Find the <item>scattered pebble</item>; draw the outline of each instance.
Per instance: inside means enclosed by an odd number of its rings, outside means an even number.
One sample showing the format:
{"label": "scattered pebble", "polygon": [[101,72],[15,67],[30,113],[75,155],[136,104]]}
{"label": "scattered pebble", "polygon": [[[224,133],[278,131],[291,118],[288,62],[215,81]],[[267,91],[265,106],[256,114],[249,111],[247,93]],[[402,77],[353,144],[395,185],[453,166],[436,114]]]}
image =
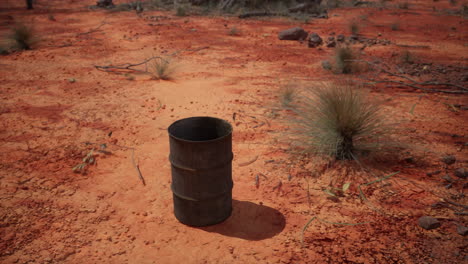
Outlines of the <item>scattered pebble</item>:
{"label": "scattered pebble", "polygon": [[456,161],[456,160],[455,156],[451,155],[446,155],[448,156],[444,156],[442,159],[442,161],[448,165],[454,164]]}
{"label": "scattered pebble", "polygon": [[454,181],[448,174],[444,176],[443,175],[442,179],[448,182],[453,182]]}
{"label": "scattered pebble", "polygon": [[299,27],[294,27],[296,28],[292,28],[285,30],[281,31],[278,35],[278,38],[281,40],[304,40],[307,38],[308,34],[305,30]]}
{"label": "scattered pebble", "polygon": [[466,179],[468,176],[468,170],[467,170],[464,168],[459,168],[455,170],[454,175],[459,178]]}
{"label": "scattered pebble", "polygon": [[441,172],[441,170],[436,170],[438,171],[430,172],[426,173],[427,176],[431,176],[440,174]]}
{"label": "scattered pebble", "polygon": [[457,225],[457,233],[462,236],[466,236],[468,233],[468,227],[463,226],[461,225]]}
{"label": "scattered pebble", "polygon": [[427,230],[431,230],[440,227],[441,224],[440,223],[437,219],[430,216],[423,216],[419,218],[418,221],[419,226]]}
{"label": "scattered pebble", "polygon": [[309,37],[308,44],[309,47],[312,48],[316,47],[322,44],[323,42],[322,38],[316,33],[311,33]]}
{"label": "scattered pebble", "polygon": [[332,67],[331,63],[327,60],[324,61],[323,60],[321,64],[323,69],[327,70],[331,70],[332,68]]}

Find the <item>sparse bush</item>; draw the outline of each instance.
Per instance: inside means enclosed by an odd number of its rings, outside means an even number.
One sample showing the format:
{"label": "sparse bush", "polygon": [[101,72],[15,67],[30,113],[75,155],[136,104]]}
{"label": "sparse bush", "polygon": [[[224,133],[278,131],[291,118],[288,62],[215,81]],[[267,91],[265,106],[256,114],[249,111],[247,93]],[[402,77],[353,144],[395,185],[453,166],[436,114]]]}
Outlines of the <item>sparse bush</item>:
{"label": "sparse bush", "polygon": [[13,45],[15,49],[22,50],[28,50],[32,49],[34,45],[38,42],[38,38],[35,35],[34,30],[30,26],[20,23],[19,23],[14,26],[13,27],[9,36],[9,38],[13,41]]}
{"label": "sparse bush", "polygon": [[357,159],[360,153],[368,153],[379,148],[381,140],[387,130],[384,122],[382,121],[379,104],[370,102],[358,88],[345,84],[338,85],[327,85],[307,89],[302,92],[300,99],[293,102],[293,107],[288,108],[295,113],[291,116],[288,116],[288,120],[291,124],[291,138],[304,152],[309,153],[322,154],[334,157],[339,160],[352,159]]}
{"label": "sparse bush", "polygon": [[400,24],[398,23],[394,23],[391,25],[391,29],[394,31],[396,31],[400,30]]}
{"label": "sparse bush", "polygon": [[0,55],[6,55],[10,53],[9,49],[6,47],[2,45],[0,45]]}
{"label": "sparse bush", "polygon": [[351,48],[346,46],[347,47],[337,47],[335,50],[335,62],[334,69],[335,73],[349,74],[357,71],[357,66],[355,61],[356,57],[355,53]]}
{"label": "sparse bush", "polygon": [[349,26],[349,28],[350,32],[354,35],[358,35],[360,30],[359,26],[354,20]]}
{"label": "sparse bush", "polygon": [[53,14],[49,14],[48,16],[48,20],[51,21],[56,21],[56,19],[54,15]]}
{"label": "sparse bush", "polygon": [[297,94],[297,88],[295,84],[293,83],[289,83],[280,88],[280,95],[281,105],[284,107],[292,107],[292,105],[296,98]]}
{"label": "sparse bush", "polygon": [[411,64],[415,62],[415,60],[414,55],[410,52],[406,50],[404,51],[403,51],[400,57],[402,63],[409,64]]}
{"label": "sparse bush", "polygon": [[230,28],[230,29],[228,33],[230,36],[239,36],[240,34],[240,30],[238,28],[234,27]]}
{"label": "sparse bush", "polygon": [[149,62],[148,63],[149,68],[148,69],[153,79],[158,80],[169,80],[173,79],[173,75],[175,71],[174,67],[170,60],[165,58],[159,57],[155,57],[154,59]]}
{"label": "sparse bush", "polygon": [[409,9],[409,4],[406,0],[405,2],[402,2],[398,4],[398,7],[401,9]]}
{"label": "sparse bush", "polygon": [[180,6],[176,8],[176,16],[181,16],[179,17],[187,16],[186,9],[184,7]]}
{"label": "sparse bush", "polygon": [[460,9],[461,16],[465,18],[466,17],[468,17],[468,6],[467,4],[463,4]]}

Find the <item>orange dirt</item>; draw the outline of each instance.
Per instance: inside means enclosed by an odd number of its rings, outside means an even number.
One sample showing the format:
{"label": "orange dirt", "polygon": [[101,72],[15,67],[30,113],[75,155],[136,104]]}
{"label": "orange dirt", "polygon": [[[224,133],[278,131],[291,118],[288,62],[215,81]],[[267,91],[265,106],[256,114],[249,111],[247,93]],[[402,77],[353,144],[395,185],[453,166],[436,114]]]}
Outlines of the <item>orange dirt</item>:
{"label": "orange dirt", "polygon": [[[443,1],[412,1],[409,10],[390,8],[343,8],[329,11],[329,19],[311,20],[308,24],[284,18],[252,19],[243,20],[233,17],[174,16],[172,12],[113,12],[85,9],[97,1],[38,1],[34,11],[25,11],[24,1],[8,1],[0,2],[0,31],[5,34],[14,21],[32,22],[41,39],[36,49],[0,56],[0,207],[0,263],[460,263],[467,260],[467,240],[456,232],[456,224],[467,226],[467,216],[455,215],[453,209],[433,207],[434,203],[447,199],[466,205],[463,189],[466,180],[460,180],[447,190],[442,176],[453,173],[454,168],[467,167],[468,120],[466,95],[423,92],[380,85],[368,90],[372,96],[383,100],[389,120],[399,123],[400,140],[408,144],[408,151],[366,162],[366,172],[357,163],[333,164],[327,170],[326,162],[315,158],[298,160],[286,152],[285,145],[275,142],[282,125],[271,114],[270,106],[278,99],[278,86],[294,79],[303,82],[324,82],[343,77],[321,69],[321,61],[332,56],[332,48],[308,48],[306,43],[278,40],[277,32],[298,25],[325,38],[331,33],[350,35],[348,27],[351,20],[359,21],[362,36],[390,40],[393,44],[368,47],[364,49],[366,56],[378,57],[388,62],[395,61],[399,53],[407,49],[415,53],[420,61],[433,62],[429,67],[453,65],[464,68],[463,72],[451,71],[439,75],[449,81],[466,76],[468,31],[467,20],[443,11],[456,8]],[[234,127],[233,142],[235,158],[233,162],[233,214],[225,223],[203,228],[194,228],[180,224],[173,215],[167,128],[172,122],[181,118],[201,115],[216,116],[230,121]],[[93,66],[140,62],[153,55],[174,54],[177,66],[173,81],[156,81],[143,74],[122,75],[99,71]],[[97,153],[97,165],[90,166],[85,174],[72,173],[72,169],[92,149],[98,149],[100,144],[107,144],[110,154]],[[353,183],[343,198],[332,199],[323,191],[331,182],[336,185],[348,181]],[[440,228],[428,231],[418,227],[417,220],[422,214],[437,217],[443,223]],[[362,187],[368,201],[361,201],[357,185],[397,171],[401,172],[383,183]],[[120,146],[135,148],[135,159],[147,183],[143,186],[132,163],[132,150]],[[451,153],[458,159],[454,165],[445,165],[439,158]],[[429,46],[425,48],[401,48],[394,43]],[[227,33],[232,26],[240,30],[240,36],[232,36]],[[302,234],[303,227],[312,217],[317,217]],[[391,24],[399,22],[399,31],[391,31]],[[328,223],[363,223],[359,225],[337,225]],[[425,173],[441,170],[441,174],[430,176]],[[258,157],[252,164],[239,167]],[[254,180],[259,175],[258,189]],[[49,21],[49,13],[57,20]]]}

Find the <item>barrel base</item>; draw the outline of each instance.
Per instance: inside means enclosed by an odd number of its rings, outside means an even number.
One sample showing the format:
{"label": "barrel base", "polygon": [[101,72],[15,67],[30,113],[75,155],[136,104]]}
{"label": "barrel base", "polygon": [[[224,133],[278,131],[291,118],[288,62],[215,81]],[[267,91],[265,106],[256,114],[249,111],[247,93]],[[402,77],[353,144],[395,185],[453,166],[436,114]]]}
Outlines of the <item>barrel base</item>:
{"label": "barrel base", "polygon": [[218,197],[214,199],[202,201],[192,201],[181,198],[176,195],[173,195],[174,209],[174,213],[177,219],[182,223],[190,226],[199,227],[212,225],[220,223],[226,220],[232,214],[232,194],[226,194],[226,195]]}

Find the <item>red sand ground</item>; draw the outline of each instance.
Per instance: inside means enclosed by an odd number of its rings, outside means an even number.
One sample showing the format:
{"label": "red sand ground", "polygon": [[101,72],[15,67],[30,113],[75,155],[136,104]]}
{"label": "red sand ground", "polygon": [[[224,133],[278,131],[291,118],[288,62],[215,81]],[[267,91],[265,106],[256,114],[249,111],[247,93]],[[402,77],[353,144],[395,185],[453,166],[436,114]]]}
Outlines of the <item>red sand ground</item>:
{"label": "red sand ground", "polygon": [[[277,32],[293,26],[300,26],[326,37],[332,32],[349,35],[349,20],[358,19],[363,36],[387,39],[398,44],[427,45],[429,49],[410,49],[422,60],[438,65],[467,66],[468,23],[463,18],[434,10],[455,9],[445,1],[416,1],[409,10],[365,8],[331,10],[329,19],[313,20],[307,24],[287,19],[241,19],[222,17],[177,17],[167,12],[145,12],[139,17],[133,12],[90,11],[83,7],[96,1],[65,1],[71,4],[64,8],[63,1],[38,1],[35,11],[25,11],[21,0],[0,2],[0,30],[5,34],[14,21],[32,21],[42,40],[35,49],[0,57],[0,125],[0,263],[462,263],[467,257],[466,239],[456,233],[456,224],[467,225],[466,216],[456,215],[452,209],[430,207],[444,198],[466,205],[461,180],[451,189],[445,189],[441,177],[467,165],[466,149],[468,121],[466,110],[453,111],[447,104],[467,105],[467,95],[438,94],[380,86],[370,91],[372,96],[382,99],[389,118],[400,123],[401,140],[420,146],[369,166],[372,173],[362,171],[359,166],[334,164],[327,170],[320,169],[325,163],[319,160],[294,160],[275,140],[280,124],[271,114],[270,107],[277,98],[279,84],[292,79],[321,82],[341,77],[321,69],[321,61],[333,55],[331,48],[311,49],[304,43],[277,40]],[[176,119],[201,115],[218,116],[234,123],[233,215],[224,223],[204,228],[193,228],[180,224],[173,215],[167,128]],[[124,76],[99,71],[93,66],[142,61],[152,55],[168,54],[179,52],[176,57],[178,67],[173,81],[155,81],[144,75],[135,75],[135,81]],[[84,142],[107,143],[111,155],[97,154],[97,165],[91,166],[86,174],[76,174],[71,170],[94,146]],[[332,201],[322,190],[338,177],[357,177],[345,197]],[[365,54],[389,61],[404,48],[393,45],[366,47]],[[396,171],[401,172],[384,183],[363,187],[369,202],[361,202],[356,185]],[[443,224],[440,228],[428,231],[417,226],[417,219],[424,214],[438,217]],[[147,184],[143,187],[131,162],[131,151],[112,144],[136,148],[135,157]],[[449,167],[440,161],[440,156],[454,154],[458,161]],[[301,244],[302,228],[314,215],[324,221],[311,221]],[[240,29],[240,36],[231,36],[227,33],[232,26]],[[330,224],[326,222],[367,223],[354,226]],[[400,31],[391,31],[390,24],[400,22]],[[441,169],[441,174],[429,177],[425,173]],[[247,166],[238,166],[257,157],[257,161]],[[255,177],[260,174],[259,187],[255,187]],[[91,33],[103,20],[107,23]],[[47,19],[51,12],[57,21]],[[409,110],[416,104],[412,115]]]}

